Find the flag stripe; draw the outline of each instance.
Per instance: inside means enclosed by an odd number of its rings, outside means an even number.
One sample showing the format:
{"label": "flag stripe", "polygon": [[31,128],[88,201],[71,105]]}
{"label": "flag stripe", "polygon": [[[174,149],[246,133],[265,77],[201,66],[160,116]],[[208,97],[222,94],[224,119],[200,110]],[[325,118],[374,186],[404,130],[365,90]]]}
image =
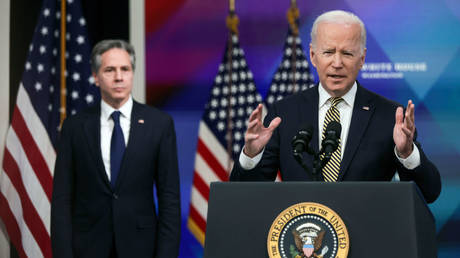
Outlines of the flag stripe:
{"label": "flag stripe", "polygon": [[51,173],[43,157],[27,127],[20,111],[17,107],[14,112],[12,124],[13,129],[17,134],[22,146],[31,165],[34,169],[34,171],[40,171],[40,173],[35,173],[40,182],[44,190],[49,201],[51,201],[52,195],[52,185],[53,181]]}
{"label": "flag stripe", "polygon": [[200,229],[204,232],[206,231],[206,220],[201,217],[197,210],[196,210],[194,206],[190,206],[190,217],[195,223],[198,227]]}
{"label": "flag stripe", "polygon": [[195,163],[195,173],[197,173],[205,183],[209,189],[210,183],[213,182],[221,181],[214,172],[208,164],[202,157],[199,152],[196,156]]}
{"label": "flag stripe", "polygon": [[207,201],[209,201],[209,194],[210,190],[209,188],[209,184],[206,184],[206,183],[196,171],[195,170],[195,175],[193,181],[193,185]]}
{"label": "flag stripe", "polygon": [[204,246],[205,240],[205,232],[200,229],[195,222],[195,221],[190,218],[188,220],[188,227],[193,235],[194,235],[201,244],[202,245]]}
{"label": "flag stripe", "polygon": [[21,177],[19,168],[14,160],[11,155],[8,149],[6,149],[4,155],[3,166],[4,164],[4,170],[7,175],[15,188],[19,196],[23,212],[23,217],[25,222],[38,244],[42,252],[45,254],[51,255],[51,244],[49,234],[28,195],[25,188]]}
{"label": "flag stripe", "polygon": [[193,186],[192,188],[191,195],[191,199],[196,210],[203,219],[206,220],[207,216],[207,211],[208,206],[207,199],[202,196],[197,189]]}
{"label": "flag stripe", "polygon": [[223,168],[225,168],[228,164],[228,154],[226,150],[212,132],[207,125],[207,124],[202,121],[200,122],[199,131],[199,137],[204,145],[205,145],[210,149],[211,149],[216,159]]}
{"label": "flag stripe", "polygon": [[16,220],[15,219],[8,204],[7,200],[3,194],[4,193],[0,193],[0,207],[2,207],[2,209],[0,209],[0,214],[2,218],[6,228],[9,233],[9,237],[11,242],[15,245],[16,249],[16,250],[21,258],[26,256],[22,243],[20,230]]}
{"label": "flag stripe", "polygon": [[202,141],[200,136],[198,140],[198,144],[197,148],[198,152],[214,172],[218,178],[222,181],[228,181],[228,175],[226,171],[221,165],[216,158]]}
{"label": "flag stripe", "polygon": [[[19,167],[19,169],[24,186],[27,191],[28,195],[44,223],[49,235],[50,219],[50,203],[46,196],[46,194],[43,189],[27,159],[25,153],[20,144],[16,134],[15,134],[14,130],[9,130],[7,138],[6,149],[13,159],[10,163],[13,164],[12,169]],[[4,171],[9,171],[6,167]],[[4,166],[6,165],[4,162]]]}
{"label": "flag stripe", "polygon": [[54,166],[56,155],[54,148],[52,144],[49,136],[46,130],[31,103],[29,96],[24,88],[23,84],[21,83],[19,88],[16,106],[20,111],[27,127],[41,153],[47,165],[49,171],[53,174],[54,170]]}
{"label": "flag stripe", "polygon": [[[25,222],[23,218],[23,212],[19,195],[13,185],[6,173],[3,173],[0,182],[0,188],[3,195],[7,200],[6,205],[1,207],[0,210],[6,209],[10,209],[12,214],[14,218],[18,223],[19,230],[21,237],[22,247],[18,247],[15,249],[19,249],[23,248],[26,255],[25,257],[44,257],[36,241]],[[10,234],[14,234],[14,232]]]}

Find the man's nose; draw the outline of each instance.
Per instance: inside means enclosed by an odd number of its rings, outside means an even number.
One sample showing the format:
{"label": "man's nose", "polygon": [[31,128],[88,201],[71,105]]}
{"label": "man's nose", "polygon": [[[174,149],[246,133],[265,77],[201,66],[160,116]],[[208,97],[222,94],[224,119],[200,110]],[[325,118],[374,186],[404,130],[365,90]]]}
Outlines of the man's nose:
{"label": "man's nose", "polygon": [[117,69],[115,72],[115,80],[118,81],[122,81],[123,79],[123,74],[121,70]]}
{"label": "man's nose", "polygon": [[335,53],[335,54],[333,58],[333,62],[332,64],[334,68],[341,68],[343,66],[342,57],[340,54],[341,53]]}

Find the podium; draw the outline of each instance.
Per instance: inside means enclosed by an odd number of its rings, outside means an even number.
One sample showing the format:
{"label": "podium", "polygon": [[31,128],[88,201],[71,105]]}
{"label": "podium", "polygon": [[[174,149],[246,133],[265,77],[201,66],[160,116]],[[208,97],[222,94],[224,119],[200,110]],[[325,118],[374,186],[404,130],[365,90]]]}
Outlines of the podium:
{"label": "podium", "polygon": [[349,236],[349,245],[348,258],[384,258],[437,257],[436,234],[434,218],[417,187],[413,182],[343,182],[337,183],[309,182],[217,182],[211,184],[210,197],[208,204],[207,225],[204,252],[204,258],[236,257],[241,258],[268,257],[267,244],[268,233],[277,216],[289,207],[298,203],[307,202],[319,203],[331,209],[340,216],[346,226]]}

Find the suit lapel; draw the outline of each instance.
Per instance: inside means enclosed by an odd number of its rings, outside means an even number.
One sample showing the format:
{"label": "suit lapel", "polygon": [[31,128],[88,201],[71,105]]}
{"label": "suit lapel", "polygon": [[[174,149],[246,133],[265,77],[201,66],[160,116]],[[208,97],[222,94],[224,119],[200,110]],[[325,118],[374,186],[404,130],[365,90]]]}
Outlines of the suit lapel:
{"label": "suit lapel", "polygon": [[[301,113],[300,120],[308,125],[312,125],[313,129],[313,135],[311,145],[314,151],[317,152],[319,151],[318,141],[319,137],[318,124],[318,107],[319,99],[318,88],[317,90],[318,84],[316,87],[312,89],[308,90],[303,93],[304,101],[304,105],[300,105],[298,112],[300,115]],[[306,116],[303,114],[311,114],[311,116]]]}
{"label": "suit lapel", "polygon": [[100,105],[97,105],[94,111],[88,114],[88,118],[84,123],[84,131],[88,142],[91,155],[94,159],[95,164],[106,185],[110,188],[110,183],[107,175],[105,169],[102,158],[101,147],[101,139],[100,135],[101,131],[100,124]]}
{"label": "suit lapel", "polygon": [[128,168],[136,167],[129,163],[129,161],[132,160],[131,156],[136,154],[136,148],[142,145],[141,142],[143,141],[145,132],[146,132],[144,123],[146,118],[144,117],[143,106],[135,101],[133,101],[133,107],[131,115],[130,130],[128,144],[126,148],[117,181],[115,185],[115,191],[119,189],[120,185],[123,181],[123,180],[127,173],[129,173]]}
{"label": "suit lapel", "polygon": [[355,100],[347,141],[345,148],[340,170],[338,181],[341,181],[344,175],[347,171],[350,164],[356,152],[366,130],[369,122],[375,110],[375,106],[372,100],[372,96],[363,88],[358,84],[358,87]]}

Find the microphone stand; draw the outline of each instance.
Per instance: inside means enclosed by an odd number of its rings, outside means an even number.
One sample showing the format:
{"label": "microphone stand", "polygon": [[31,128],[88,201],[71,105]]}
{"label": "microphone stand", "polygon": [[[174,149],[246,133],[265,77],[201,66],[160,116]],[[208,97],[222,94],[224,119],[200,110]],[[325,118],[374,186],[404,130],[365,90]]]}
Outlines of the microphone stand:
{"label": "microphone stand", "polygon": [[[293,153],[294,157],[299,164],[306,172],[312,175],[313,182],[314,181],[323,181],[322,173],[321,172],[325,165],[328,163],[332,156],[332,153],[325,153],[324,149],[323,148],[317,153],[309,146],[308,146],[306,151],[308,154],[313,156],[313,169],[310,173],[310,171],[308,167],[304,162],[302,153],[297,151],[293,151]],[[323,156],[322,160],[321,158],[322,154]]]}
{"label": "microphone stand", "polygon": [[333,120],[326,128],[325,137],[321,144],[321,150],[317,153],[312,152],[314,156],[313,165],[313,170],[312,174],[315,181],[318,181],[319,176],[323,182],[324,179],[321,172],[322,170],[330,160],[334,151],[338,148],[339,144],[341,129],[341,124]]}
{"label": "microphone stand", "polygon": [[[330,160],[332,156],[332,154],[337,148],[339,144],[340,137],[341,127],[340,123],[333,121],[328,126],[326,130],[326,136],[321,145],[322,146],[319,152],[317,154],[308,144],[311,139],[311,130],[309,136],[299,137],[298,135],[294,136],[292,141],[293,151],[293,155],[295,159],[300,165],[307,173],[312,175],[313,181],[323,181],[323,177],[321,171]],[[307,152],[308,154],[313,156],[313,169],[311,173],[310,172],[308,166],[304,163],[302,152]]]}
{"label": "microphone stand", "polygon": [[316,153],[313,154],[313,169],[312,174],[314,182],[315,181],[323,181],[322,173],[321,172],[324,167],[329,161],[331,159],[331,155],[324,155],[323,159],[321,159],[321,155],[325,153],[324,152],[322,149],[320,152]]}
{"label": "microphone stand", "polygon": [[323,180],[321,172],[323,168],[331,158],[331,155],[324,155],[323,159],[321,159],[321,155],[324,154],[324,149],[317,153],[315,152],[310,148],[309,147],[307,152],[308,154],[313,156],[313,169],[310,173],[310,171],[308,167],[304,162],[302,153],[294,151],[293,153],[294,157],[301,167],[309,174],[311,174],[313,181],[321,181]]}

